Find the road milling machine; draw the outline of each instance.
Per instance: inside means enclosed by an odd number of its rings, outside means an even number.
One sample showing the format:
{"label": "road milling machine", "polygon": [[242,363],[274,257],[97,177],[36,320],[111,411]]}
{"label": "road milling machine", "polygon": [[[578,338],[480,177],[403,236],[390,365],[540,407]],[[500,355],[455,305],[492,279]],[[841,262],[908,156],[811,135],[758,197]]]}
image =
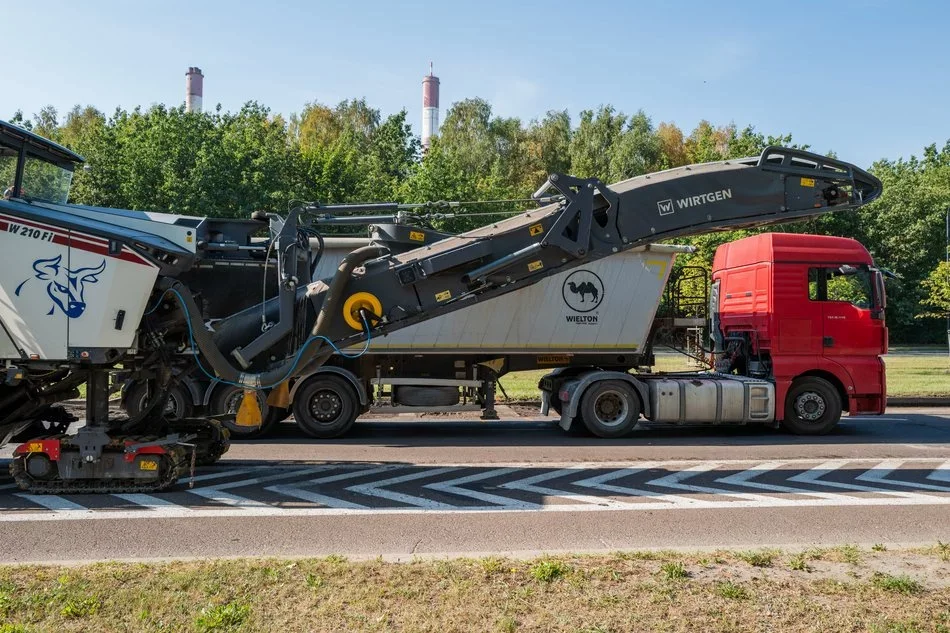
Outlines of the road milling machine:
{"label": "road milling machine", "polygon": [[[363,344],[371,338],[508,293],[574,267],[656,241],[722,229],[788,222],[864,205],[881,195],[881,184],[874,176],[848,163],[794,149],[769,146],[757,157],[682,167],[637,177],[608,186],[598,180],[553,173],[535,195],[537,207],[488,226],[396,254],[377,243],[352,250],[329,279],[313,279],[311,239],[318,236],[312,217],[328,212],[318,204],[302,204],[284,215],[255,213],[252,221],[234,221],[68,204],[71,176],[84,159],[69,150],[18,127],[0,121],[0,172],[6,192],[0,203],[0,427],[4,442],[18,440],[10,470],[19,487],[34,493],[137,492],[167,489],[197,464],[214,462],[229,447],[225,423],[253,426],[261,422],[254,392],[267,391],[274,404],[287,406],[287,381],[320,366],[335,352]],[[278,282],[271,298],[234,314],[208,316],[205,297],[222,292],[221,281],[201,273],[203,261],[229,255],[261,257],[276,266]],[[210,378],[246,391],[235,421],[206,418],[166,419],[164,402],[179,376],[195,367]],[[147,385],[147,402],[129,417],[109,414],[110,394],[117,389],[117,374]],[[58,404],[77,396],[85,388],[85,425],[68,435],[73,418]]]}

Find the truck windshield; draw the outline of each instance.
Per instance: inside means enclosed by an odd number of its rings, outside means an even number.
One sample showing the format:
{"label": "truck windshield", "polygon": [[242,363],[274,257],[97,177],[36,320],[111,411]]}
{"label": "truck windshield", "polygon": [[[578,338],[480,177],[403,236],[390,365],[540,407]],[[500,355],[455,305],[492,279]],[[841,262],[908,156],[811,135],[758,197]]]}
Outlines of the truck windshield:
{"label": "truck windshield", "polygon": [[24,168],[21,196],[54,203],[67,203],[73,172],[27,153]]}

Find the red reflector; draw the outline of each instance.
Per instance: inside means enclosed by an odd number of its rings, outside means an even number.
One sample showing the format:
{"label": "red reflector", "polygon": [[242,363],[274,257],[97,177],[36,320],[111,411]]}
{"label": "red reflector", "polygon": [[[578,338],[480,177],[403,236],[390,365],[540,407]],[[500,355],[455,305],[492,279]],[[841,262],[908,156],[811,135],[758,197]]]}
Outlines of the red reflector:
{"label": "red reflector", "polygon": [[562,402],[566,402],[570,400],[570,394],[567,390],[563,390],[558,393],[559,398]]}

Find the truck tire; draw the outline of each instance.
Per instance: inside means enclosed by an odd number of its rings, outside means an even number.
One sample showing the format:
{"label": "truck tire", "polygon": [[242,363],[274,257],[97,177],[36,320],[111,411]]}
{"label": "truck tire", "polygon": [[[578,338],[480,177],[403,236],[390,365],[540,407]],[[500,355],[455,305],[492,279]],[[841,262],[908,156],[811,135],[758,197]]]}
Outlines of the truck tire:
{"label": "truck tire", "polygon": [[[177,384],[169,391],[168,398],[164,406],[164,414],[167,419],[172,420],[184,419],[192,416],[194,409],[191,394],[183,385]],[[147,404],[149,394],[147,382],[136,382],[127,389],[123,398],[123,407],[129,416],[133,417],[139,414]]]}
{"label": "truck tire", "polygon": [[581,398],[579,412],[585,427],[597,437],[612,439],[622,437],[630,433],[638,423],[642,409],[639,396],[629,383],[618,380],[597,381],[588,387]]}
{"label": "truck tire", "polygon": [[782,424],[787,430],[799,435],[824,435],[831,431],[839,422],[842,411],[842,400],[837,390],[829,381],[818,377],[809,376],[796,379],[787,393],[785,404],[785,416]]}
{"label": "truck tire", "polygon": [[[262,438],[268,435],[273,429],[286,415],[287,409],[269,407],[266,402],[266,392],[258,391],[256,395],[262,418],[261,426],[256,428],[241,427],[229,422],[223,425],[230,431],[231,440],[245,440]],[[219,385],[212,396],[211,405],[211,411],[212,415],[225,414],[236,414],[243,398],[243,389],[230,385]]]}
{"label": "truck tire", "polygon": [[312,437],[320,439],[328,439],[340,437],[347,433],[354,424],[359,411],[359,402],[357,393],[346,379],[334,375],[318,374],[309,378],[296,390],[293,405],[294,416],[297,424],[303,432]]}

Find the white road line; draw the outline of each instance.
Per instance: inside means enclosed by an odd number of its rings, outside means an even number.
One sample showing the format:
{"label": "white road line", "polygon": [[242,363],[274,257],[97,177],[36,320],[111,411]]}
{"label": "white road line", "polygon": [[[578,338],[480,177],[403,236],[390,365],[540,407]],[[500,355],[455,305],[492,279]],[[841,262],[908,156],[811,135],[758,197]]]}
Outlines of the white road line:
{"label": "white road line", "polygon": [[240,507],[257,509],[271,507],[268,504],[222,491],[228,489],[249,486],[274,481],[313,474],[325,470],[327,466],[321,466],[289,471],[262,477],[256,477],[223,483],[208,487],[189,489],[188,492],[219,503]]}
{"label": "white road line", "polygon": [[624,468],[575,482],[575,486],[586,487],[614,493],[626,496],[647,497],[659,502],[682,505],[695,505],[697,500],[682,496],[605,483],[613,480],[622,478],[642,471],[670,465],[661,462],[641,463],[635,468]]}
{"label": "white road line", "polygon": [[191,512],[190,508],[169,501],[161,498],[146,494],[136,493],[119,493],[110,495],[123,500],[146,508],[159,509],[176,509],[182,512]]}
{"label": "white road line", "polygon": [[891,459],[883,461],[876,467],[867,471],[856,477],[857,480],[866,481],[870,483],[890,485],[925,490],[930,490],[944,492],[950,492],[950,487],[924,483],[925,482],[911,482],[889,479],[888,475],[905,463],[909,461],[914,461],[911,459]]}
{"label": "white road line", "polygon": [[759,501],[770,502],[775,500],[773,497],[754,493],[747,493],[730,491],[719,488],[714,488],[681,483],[687,479],[693,476],[714,470],[720,465],[716,463],[709,463],[694,466],[648,482],[648,485],[687,491],[688,492],[712,494],[740,499],[748,501]]}
{"label": "white road line", "polygon": [[751,481],[754,478],[787,465],[789,462],[779,461],[773,461],[759,464],[752,468],[729,476],[717,479],[718,482],[745,487],[749,487],[774,492],[801,494],[826,499],[835,499],[850,498],[860,501],[860,497],[849,497],[840,493],[833,493],[814,491],[782,485]]}
{"label": "white road line", "polygon": [[932,473],[926,477],[931,480],[945,482],[950,482],[950,460],[943,463],[932,472]]}
{"label": "white road line", "polygon": [[[364,469],[328,476],[316,478],[294,484],[280,485],[266,487],[265,490],[333,508],[341,508],[360,509],[367,508],[367,506],[319,493],[302,487],[315,484],[330,483],[391,471],[400,466],[388,465],[379,467]],[[330,468],[339,468],[339,466],[331,466]]]}
{"label": "white road line", "polygon": [[911,499],[934,498],[930,495],[914,493],[886,490],[880,488],[855,484],[830,481],[821,479],[825,475],[839,469],[854,460],[831,460],[796,476],[790,477],[788,481],[839,488],[849,490],[868,492]]}
{"label": "white road line", "polygon": [[523,501],[489,493],[467,489],[458,486],[470,483],[504,475],[520,469],[508,467],[494,469],[438,483],[426,484],[425,487],[445,493],[472,498],[477,500],[507,508],[536,509],[541,508],[539,504]]}
{"label": "white road line", "polygon": [[434,468],[428,468],[424,471],[364,484],[352,486],[346,489],[357,493],[404,503],[426,509],[439,509],[444,510],[457,509],[457,507],[425,498],[387,490],[382,489],[387,486],[400,484],[406,482],[436,476],[459,469],[456,467]]}
{"label": "white road line", "polygon": [[[584,469],[572,468],[564,468],[501,484],[500,488],[522,490],[542,495],[569,499],[596,506],[605,507],[625,507],[633,504],[618,501],[604,497],[574,493],[535,485],[541,482],[571,474],[575,474]],[[659,505],[669,505],[664,503]]]}
{"label": "white road line", "polygon": [[52,495],[36,495],[24,493],[17,493],[14,495],[58,513],[71,512],[86,512],[91,511],[87,507],[80,505],[58,496]]}

